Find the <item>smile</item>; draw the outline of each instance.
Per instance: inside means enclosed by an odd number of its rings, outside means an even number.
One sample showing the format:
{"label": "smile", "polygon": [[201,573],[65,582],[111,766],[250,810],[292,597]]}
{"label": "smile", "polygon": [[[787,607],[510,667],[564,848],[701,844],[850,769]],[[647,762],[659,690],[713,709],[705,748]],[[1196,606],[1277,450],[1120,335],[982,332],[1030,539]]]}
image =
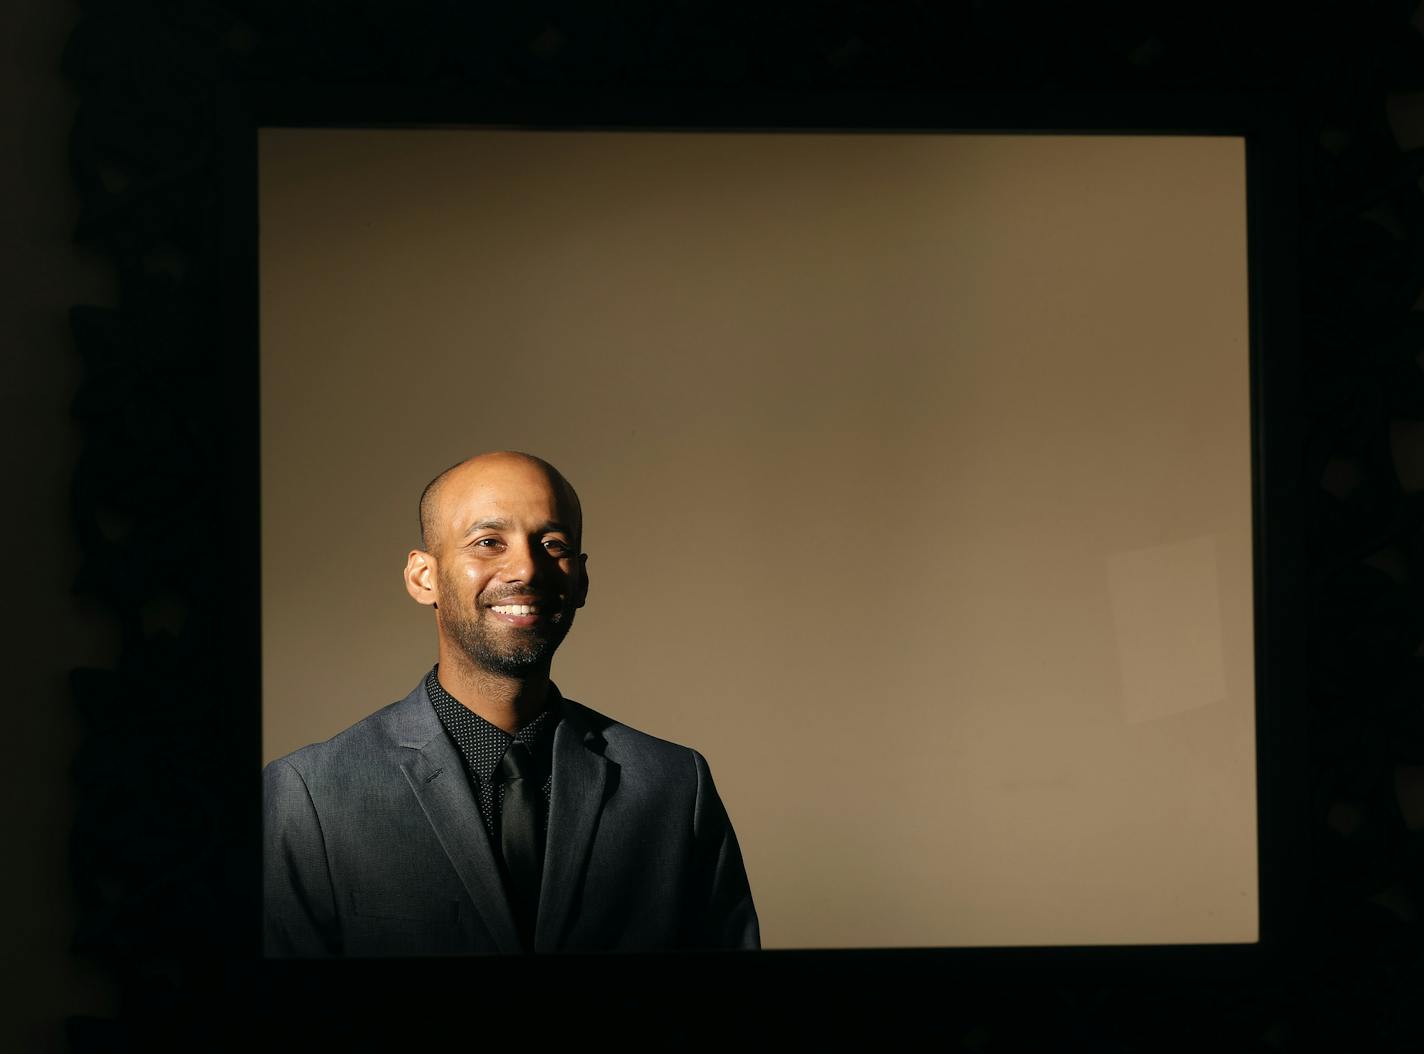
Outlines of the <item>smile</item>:
{"label": "smile", "polygon": [[510,604],[506,605],[492,605],[490,609],[500,614],[515,615],[529,615],[538,613],[538,608],[532,605],[520,604]]}

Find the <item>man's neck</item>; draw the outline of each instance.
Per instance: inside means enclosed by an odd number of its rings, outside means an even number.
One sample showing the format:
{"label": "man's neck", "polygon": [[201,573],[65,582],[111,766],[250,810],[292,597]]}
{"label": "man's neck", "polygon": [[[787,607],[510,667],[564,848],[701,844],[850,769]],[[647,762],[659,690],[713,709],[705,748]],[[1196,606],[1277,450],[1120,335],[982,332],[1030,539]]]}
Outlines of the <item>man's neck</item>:
{"label": "man's neck", "polygon": [[549,695],[549,670],[547,666],[530,671],[529,675],[514,677],[493,673],[474,665],[464,656],[451,654],[442,646],[440,650],[438,678],[447,692],[473,713],[511,735],[538,716],[546,707]]}

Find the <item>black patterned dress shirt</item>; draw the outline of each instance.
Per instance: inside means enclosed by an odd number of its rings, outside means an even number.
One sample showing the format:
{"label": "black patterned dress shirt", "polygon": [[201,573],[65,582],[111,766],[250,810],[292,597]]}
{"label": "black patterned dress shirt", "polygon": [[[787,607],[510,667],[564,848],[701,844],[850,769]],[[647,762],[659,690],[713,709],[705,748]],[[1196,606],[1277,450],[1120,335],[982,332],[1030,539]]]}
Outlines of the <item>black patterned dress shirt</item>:
{"label": "black patterned dress shirt", "polygon": [[542,713],[521,728],[512,736],[474,713],[448,693],[438,680],[438,664],[426,675],[426,689],[440,722],[457,747],[476,795],[483,821],[497,855],[500,843],[498,819],[503,803],[505,785],[494,780],[494,775],[508,746],[515,741],[527,744],[535,763],[544,772],[540,825],[546,833],[552,778],[551,766],[553,733],[558,723],[561,697],[551,682],[549,704]]}

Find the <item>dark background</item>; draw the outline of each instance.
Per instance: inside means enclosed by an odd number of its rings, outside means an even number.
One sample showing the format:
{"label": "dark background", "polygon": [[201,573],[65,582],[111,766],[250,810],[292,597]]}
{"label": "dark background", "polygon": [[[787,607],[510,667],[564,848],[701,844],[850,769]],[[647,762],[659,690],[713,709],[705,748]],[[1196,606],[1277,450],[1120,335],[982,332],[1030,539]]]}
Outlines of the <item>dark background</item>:
{"label": "dark background", "polygon": [[[1424,22],[1411,1],[1297,5],[1286,11],[1205,5],[1112,14],[1047,3],[619,4],[616,16],[592,5],[86,3],[74,7],[25,0],[7,7],[6,308],[8,551],[21,569],[7,619],[12,743],[6,816],[18,853],[8,854],[4,1045],[10,1049],[220,1049],[252,1011],[211,966],[238,951],[224,915],[234,880],[224,846],[234,819],[219,744],[244,700],[217,660],[233,633],[228,574],[244,574],[242,525],[213,527],[232,506],[234,464],[215,425],[229,409],[222,344],[214,89],[224,75],[277,80],[393,82],[499,91],[664,92],[997,90],[1043,94],[1111,89],[1145,96],[1266,89],[1292,100],[1298,117],[1299,377],[1305,406],[1299,455],[1304,639],[1284,656],[1303,689],[1287,704],[1305,750],[1304,839],[1288,862],[1307,905],[1289,961],[1256,978],[1200,982],[997,978],[968,986],[925,971],[908,991],[743,994],[716,1014],[722,1024],[760,1014],[790,1036],[926,1027],[937,1047],[952,1049],[1416,1049],[1424,1040],[1424,971],[1417,918],[1424,885],[1424,605],[1420,592],[1424,479],[1424,198]],[[710,1005],[622,992],[580,1009],[568,1024],[615,1036],[628,1020],[651,1021],[687,1039]]]}

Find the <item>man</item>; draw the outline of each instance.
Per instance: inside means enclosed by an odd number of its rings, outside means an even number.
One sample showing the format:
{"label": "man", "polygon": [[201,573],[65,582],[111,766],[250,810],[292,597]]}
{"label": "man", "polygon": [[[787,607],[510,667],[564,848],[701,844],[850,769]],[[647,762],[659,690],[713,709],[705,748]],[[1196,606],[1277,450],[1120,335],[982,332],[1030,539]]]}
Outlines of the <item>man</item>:
{"label": "man", "polygon": [[420,498],[421,548],[409,552],[404,578],[409,595],[435,612],[439,662],[409,695],[330,739],[274,761],[264,769],[264,909],[266,954],[283,956],[388,955],[575,950],[759,947],[758,922],[736,838],[701,754],[631,729],[563,696],[549,679],[552,657],[586,599],[588,585],[578,495],[552,465],[526,454],[501,452],[471,458],[436,477]]}

